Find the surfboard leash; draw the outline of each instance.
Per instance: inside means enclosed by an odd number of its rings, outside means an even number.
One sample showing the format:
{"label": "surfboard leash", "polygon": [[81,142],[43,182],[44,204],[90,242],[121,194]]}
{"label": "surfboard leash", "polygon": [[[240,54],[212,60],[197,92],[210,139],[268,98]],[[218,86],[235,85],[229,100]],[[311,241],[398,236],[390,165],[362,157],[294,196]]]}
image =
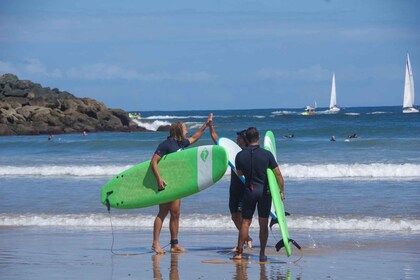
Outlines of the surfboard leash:
{"label": "surfboard leash", "polygon": [[[115,238],[114,236],[114,232],[112,220],[112,215],[110,209],[110,203],[108,197],[111,193],[112,195],[112,191],[110,192],[108,192],[107,195],[105,202],[109,216],[111,228],[112,238],[112,242],[110,250],[113,255],[122,256],[128,256],[143,255],[148,254],[153,252],[152,250],[150,251],[145,252],[141,253],[117,253],[113,250]],[[165,246],[165,247],[169,245],[169,244]]]}

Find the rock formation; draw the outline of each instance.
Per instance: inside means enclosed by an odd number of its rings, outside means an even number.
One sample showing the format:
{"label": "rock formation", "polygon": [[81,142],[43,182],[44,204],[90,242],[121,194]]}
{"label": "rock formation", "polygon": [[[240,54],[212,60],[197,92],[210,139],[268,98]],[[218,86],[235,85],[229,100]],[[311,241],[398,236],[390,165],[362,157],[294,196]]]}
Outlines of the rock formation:
{"label": "rock formation", "polygon": [[146,131],[146,129],[140,127],[130,119],[125,111],[120,109],[109,109],[102,103],[90,98],[78,98],[71,94],[65,91],[61,91],[57,89],[44,88],[40,85],[27,80],[19,80],[18,77],[12,74],[5,74],[0,76],[0,135],[25,135],[48,134],[79,133],[83,132],[116,131],[128,132],[135,131]]}

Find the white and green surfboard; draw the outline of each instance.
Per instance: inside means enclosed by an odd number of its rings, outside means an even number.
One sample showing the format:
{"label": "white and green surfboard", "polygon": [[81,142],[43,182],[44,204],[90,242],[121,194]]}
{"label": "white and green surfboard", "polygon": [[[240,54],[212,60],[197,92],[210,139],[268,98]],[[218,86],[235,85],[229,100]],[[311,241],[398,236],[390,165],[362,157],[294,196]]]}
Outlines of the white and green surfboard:
{"label": "white and green surfboard", "polygon": [[[280,189],[278,184],[274,173],[271,169],[267,169],[267,173],[270,191],[274,207],[280,228],[280,231],[287,256],[289,257],[291,254],[291,247],[289,241],[289,237],[287,224],[283,202],[280,196]],[[277,161],[276,150],[276,146],[274,134],[270,131],[267,131],[264,138],[264,148],[272,153]]]}
{"label": "white and green surfboard", "polygon": [[101,202],[105,205],[113,208],[124,209],[143,208],[168,202],[188,196],[201,191],[209,187],[222,178],[226,171],[228,164],[228,155],[223,147],[212,145],[200,146],[169,154],[161,158],[158,164],[160,174],[167,184],[164,190],[159,192],[156,179],[150,165],[150,160],[139,164],[131,168],[126,170],[112,178],[101,190]]}

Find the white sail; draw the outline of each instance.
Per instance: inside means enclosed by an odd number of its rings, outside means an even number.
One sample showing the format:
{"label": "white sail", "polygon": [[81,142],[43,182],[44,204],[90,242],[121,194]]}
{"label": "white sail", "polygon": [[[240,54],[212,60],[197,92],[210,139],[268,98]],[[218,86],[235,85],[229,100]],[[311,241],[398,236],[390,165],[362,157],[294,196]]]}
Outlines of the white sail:
{"label": "white sail", "polygon": [[333,73],[332,82],[331,92],[330,103],[330,112],[337,112],[341,110],[337,107],[336,92],[335,77],[335,73]]}
{"label": "white sail", "polygon": [[404,92],[403,109],[403,113],[409,113],[420,112],[415,108],[413,107],[414,101],[414,83],[410,60],[409,58],[409,54],[407,53],[406,67],[405,80]]}

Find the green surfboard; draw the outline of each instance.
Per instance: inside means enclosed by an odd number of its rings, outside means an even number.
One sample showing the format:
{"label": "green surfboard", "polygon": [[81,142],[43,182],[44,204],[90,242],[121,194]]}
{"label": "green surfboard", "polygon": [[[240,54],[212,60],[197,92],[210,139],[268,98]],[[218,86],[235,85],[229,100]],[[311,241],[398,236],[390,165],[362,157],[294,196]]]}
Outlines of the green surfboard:
{"label": "green surfboard", "polygon": [[134,166],[113,177],[101,190],[101,202],[108,207],[123,209],[143,208],[168,202],[188,196],[203,190],[212,185],[222,178],[226,171],[228,164],[228,155],[223,147],[211,145],[192,148],[169,154],[162,157],[158,164],[160,174],[167,184],[164,190],[159,192],[157,186],[157,182],[150,165],[150,160]]}
{"label": "green surfboard", "polygon": [[[289,241],[289,237],[287,224],[284,207],[283,201],[281,200],[280,193],[280,189],[278,184],[274,173],[271,169],[267,169],[267,173],[270,191],[275,210],[280,228],[280,231],[287,256],[289,257],[291,254],[291,247]],[[264,148],[272,153],[277,161],[276,152],[276,146],[274,134],[270,131],[267,131],[264,138]]]}

